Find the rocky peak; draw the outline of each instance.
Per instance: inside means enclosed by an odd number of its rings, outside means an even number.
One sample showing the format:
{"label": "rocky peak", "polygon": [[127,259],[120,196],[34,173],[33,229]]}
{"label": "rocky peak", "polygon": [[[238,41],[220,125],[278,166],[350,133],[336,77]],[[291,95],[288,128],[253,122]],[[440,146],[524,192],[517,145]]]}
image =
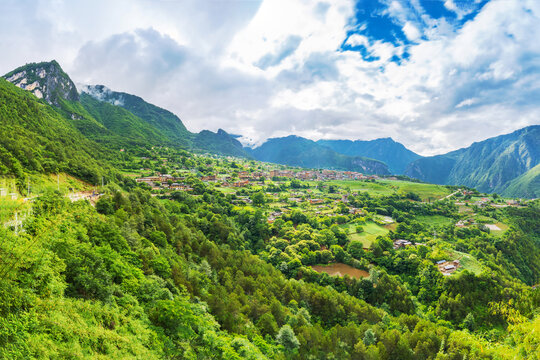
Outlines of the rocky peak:
{"label": "rocky peak", "polygon": [[37,97],[46,101],[52,105],[59,106],[59,100],[62,99],[72,101],[79,101],[79,95],[74,83],[55,60],[49,62],[33,63],[27,64],[12,71],[4,76],[6,80],[23,89],[31,92]]}

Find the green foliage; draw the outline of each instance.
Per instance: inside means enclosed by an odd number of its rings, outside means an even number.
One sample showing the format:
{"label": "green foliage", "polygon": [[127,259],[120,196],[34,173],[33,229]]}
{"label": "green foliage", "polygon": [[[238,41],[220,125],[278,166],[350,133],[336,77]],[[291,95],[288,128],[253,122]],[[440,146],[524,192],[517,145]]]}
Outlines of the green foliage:
{"label": "green foliage", "polygon": [[276,337],[276,341],[282,346],[283,346],[286,352],[291,352],[299,347],[300,343],[296,337],[292,328],[286,323],[279,331]]}
{"label": "green foliage", "polygon": [[4,129],[0,134],[0,175],[11,175],[17,177],[20,190],[25,189],[26,181],[25,171],[40,173],[53,173],[64,172],[91,183],[97,183],[99,178],[110,171],[106,164],[101,164],[98,159],[107,159],[103,148],[83,136],[65,119],[50,107],[43,105],[32,95],[0,78],[0,121]]}

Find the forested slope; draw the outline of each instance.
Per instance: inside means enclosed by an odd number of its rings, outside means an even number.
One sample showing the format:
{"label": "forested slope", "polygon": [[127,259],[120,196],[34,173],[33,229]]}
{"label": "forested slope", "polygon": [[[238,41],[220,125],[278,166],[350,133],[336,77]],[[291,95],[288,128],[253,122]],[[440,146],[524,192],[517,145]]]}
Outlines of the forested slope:
{"label": "forested slope", "polygon": [[36,97],[0,78],[0,120],[2,127],[0,134],[0,175],[15,176],[18,180],[21,190],[25,187],[25,171],[31,171],[41,173],[51,173],[64,172],[95,184],[102,174],[108,173],[110,169],[106,162],[97,161],[100,159],[106,159],[107,155],[103,148],[86,138],[78,131],[63,117],[52,108],[40,102]]}

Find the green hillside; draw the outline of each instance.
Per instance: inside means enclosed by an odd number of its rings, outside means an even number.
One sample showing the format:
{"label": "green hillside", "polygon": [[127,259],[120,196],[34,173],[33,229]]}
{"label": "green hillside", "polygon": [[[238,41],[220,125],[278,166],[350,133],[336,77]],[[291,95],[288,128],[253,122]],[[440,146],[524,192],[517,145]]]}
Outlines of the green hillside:
{"label": "green hillside", "polygon": [[113,142],[117,144],[148,145],[146,146],[162,144],[165,145],[171,142],[169,138],[163,134],[156,128],[152,126],[142,119],[121,107],[110,104],[110,103],[97,100],[84,93],[81,96],[80,103],[90,116],[97,120],[104,127],[109,130],[108,134],[114,135],[112,138],[103,133],[97,133],[82,131],[85,135],[97,141],[109,142]]}
{"label": "green hillside", "polygon": [[511,181],[507,187],[502,193],[504,196],[513,197],[540,198],[540,164],[518,177]]}
{"label": "green hillside", "polygon": [[109,172],[110,168],[99,160],[107,157],[104,149],[84,136],[53,108],[41,102],[33,95],[0,78],[0,120],[3,129],[0,133],[0,174],[14,176],[19,180],[19,185],[21,189],[25,187],[25,172],[51,173],[64,172],[95,184],[103,173]]}
{"label": "green hillside", "polygon": [[93,86],[86,86],[82,89],[83,93],[83,97],[92,97],[96,99],[125,109],[144,121],[157,130],[164,136],[178,144],[186,147],[190,144],[190,140],[193,134],[188,131],[180,119],[175,115],[169,111],[149,103],[137,96],[122,92],[116,92],[109,89],[102,85],[97,85]]}

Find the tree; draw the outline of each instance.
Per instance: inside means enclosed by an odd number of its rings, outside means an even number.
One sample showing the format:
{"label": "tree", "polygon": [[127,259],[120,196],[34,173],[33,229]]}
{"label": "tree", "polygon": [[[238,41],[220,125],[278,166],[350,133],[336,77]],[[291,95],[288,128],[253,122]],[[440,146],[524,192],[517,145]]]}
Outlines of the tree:
{"label": "tree", "polygon": [[356,259],[360,259],[364,256],[363,243],[359,240],[351,240],[347,247],[347,250],[350,255]]}
{"label": "tree", "polygon": [[284,324],[279,331],[278,335],[276,336],[276,340],[279,344],[283,346],[286,352],[291,352],[298,348],[300,344],[294,333],[293,329],[288,324]]}
{"label": "tree", "polygon": [[254,206],[264,206],[265,202],[265,196],[263,192],[262,191],[258,191],[251,196],[251,200],[252,200]]}
{"label": "tree", "polygon": [[257,323],[257,327],[258,327],[262,335],[269,335],[273,337],[278,331],[278,326],[276,321],[272,313],[268,312],[267,312],[260,317]]}
{"label": "tree", "polygon": [[463,329],[467,329],[472,332],[473,331],[475,330],[476,326],[474,317],[472,313],[468,313],[464,320],[462,324]]}
{"label": "tree", "polygon": [[366,346],[373,345],[377,342],[377,339],[375,334],[373,330],[371,329],[367,329],[364,334],[363,342]]}

